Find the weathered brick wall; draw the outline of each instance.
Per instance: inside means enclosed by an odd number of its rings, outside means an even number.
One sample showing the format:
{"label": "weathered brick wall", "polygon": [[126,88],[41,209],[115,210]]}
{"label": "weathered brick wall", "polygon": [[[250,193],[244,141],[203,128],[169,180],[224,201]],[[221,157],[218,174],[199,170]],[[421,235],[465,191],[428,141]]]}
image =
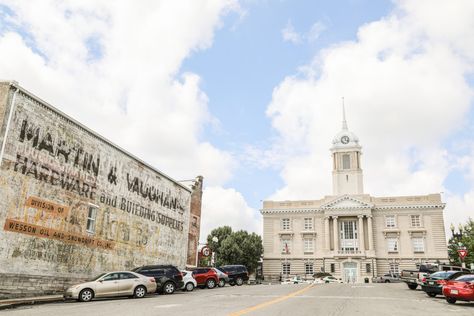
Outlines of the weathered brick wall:
{"label": "weathered brick wall", "polygon": [[[11,125],[6,140],[5,152],[0,168],[0,274],[17,276],[32,275],[46,281],[41,284],[42,292],[60,288],[50,280],[63,280],[87,278],[105,271],[130,269],[144,264],[167,263],[185,267],[187,253],[191,191],[116,147],[69,118],[34,98],[22,89],[17,93]],[[26,281],[21,294],[38,294],[38,290],[28,286]],[[13,288],[3,288],[0,282],[0,292],[4,293]]]}
{"label": "weathered brick wall", "polygon": [[88,279],[82,278],[75,278],[57,277],[33,275],[23,274],[25,275],[13,274],[0,274],[0,299],[28,297],[47,295],[59,295],[63,294],[66,288],[72,285],[84,282]]}
{"label": "weathered brick wall", "polygon": [[191,203],[190,210],[190,219],[188,240],[188,244],[187,265],[192,266],[197,266],[197,250],[199,242],[200,234],[201,209],[202,205],[203,183],[203,176],[198,176],[195,181],[192,187]]}

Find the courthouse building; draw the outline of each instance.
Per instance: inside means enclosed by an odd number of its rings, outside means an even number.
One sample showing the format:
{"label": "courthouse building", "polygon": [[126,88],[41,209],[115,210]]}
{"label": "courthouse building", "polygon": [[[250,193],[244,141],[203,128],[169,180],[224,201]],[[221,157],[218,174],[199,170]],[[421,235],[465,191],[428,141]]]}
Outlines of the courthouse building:
{"label": "courthouse building", "polygon": [[310,277],[317,272],[328,272],[346,282],[362,282],[367,278],[391,272],[398,273],[401,269],[414,269],[419,262],[447,262],[448,257],[443,216],[444,205],[439,194],[404,196],[375,197],[365,193],[363,189],[363,171],[361,165],[361,148],[358,137],[348,129],[344,114],[342,129],[334,138],[331,150],[333,163],[333,194],[318,200],[280,201],[264,201],[261,211],[263,218],[263,238],[264,248],[263,273],[266,280],[277,280],[282,277],[298,275]]}

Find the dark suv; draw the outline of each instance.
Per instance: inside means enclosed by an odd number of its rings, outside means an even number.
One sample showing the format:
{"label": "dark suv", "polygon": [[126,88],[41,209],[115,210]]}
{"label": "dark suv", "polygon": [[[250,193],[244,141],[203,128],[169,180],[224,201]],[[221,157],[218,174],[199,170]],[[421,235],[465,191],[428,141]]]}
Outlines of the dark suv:
{"label": "dark suv", "polygon": [[150,265],[146,266],[138,267],[132,270],[134,272],[139,273],[146,276],[154,277],[156,281],[157,287],[157,292],[167,294],[173,294],[176,288],[180,288],[184,285],[182,273],[175,266],[171,265]]}
{"label": "dark suv", "polygon": [[220,270],[227,274],[229,278],[229,284],[233,286],[234,285],[242,286],[240,285],[242,285],[244,281],[248,281],[249,277],[247,269],[244,265],[226,265],[218,268]]}

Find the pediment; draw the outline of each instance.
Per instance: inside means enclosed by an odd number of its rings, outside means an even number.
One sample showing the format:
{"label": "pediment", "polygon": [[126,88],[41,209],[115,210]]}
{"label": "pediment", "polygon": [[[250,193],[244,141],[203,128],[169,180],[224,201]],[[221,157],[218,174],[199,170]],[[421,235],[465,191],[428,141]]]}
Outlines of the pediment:
{"label": "pediment", "polygon": [[345,196],[339,197],[321,206],[321,208],[326,209],[359,209],[363,208],[365,209],[369,208],[369,209],[373,207],[373,205],[362,201],[356,198],[346,195]]}

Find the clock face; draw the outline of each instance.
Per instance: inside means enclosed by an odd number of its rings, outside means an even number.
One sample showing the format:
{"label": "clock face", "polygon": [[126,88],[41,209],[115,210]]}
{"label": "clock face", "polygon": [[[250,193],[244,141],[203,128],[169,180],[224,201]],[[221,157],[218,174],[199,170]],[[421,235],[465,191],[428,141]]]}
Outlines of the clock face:
{"label": "clock face", "polygon": [[341,137],[341,142],[344,144],[348,144],[349,142],[349,138],[348,136],[345,136]]}

